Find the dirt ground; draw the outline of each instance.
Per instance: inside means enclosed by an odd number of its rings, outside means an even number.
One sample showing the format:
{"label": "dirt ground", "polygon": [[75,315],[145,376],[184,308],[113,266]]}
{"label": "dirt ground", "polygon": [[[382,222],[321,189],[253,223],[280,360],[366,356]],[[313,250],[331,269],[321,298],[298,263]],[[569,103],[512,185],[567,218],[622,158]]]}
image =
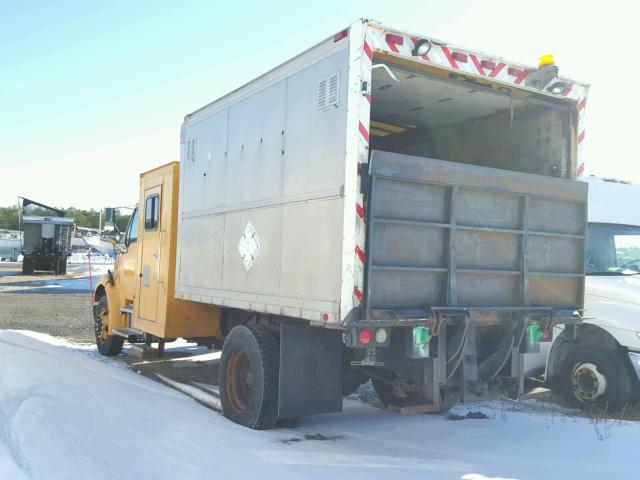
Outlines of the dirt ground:
{"label": "dirt ground", "polygon": [[92,313],[87,294],[22,294],[0,293],[0,329],[26,329],[66,338],[76,342],[94,342]]}
{"label": "dirt ground", "polygon": [[[36,288],[44,282],[61,278],[53,275],[39,275],[35,277],[26,277],[21,274],[21,268],[19,263],[0,263],[0,284],[5,290],[0,289],[0,329],[26,329],[68,338],[76,342],[94,342],[92,311],[88,293],[57,293],[57,290],[51,289],[51,293],[32,293],[32,290],[18,290],[30,286]],[[71,279],[83,275],[81,268],[77,271],[66,278]],[[16,293],[21,291],[29,293]]]}

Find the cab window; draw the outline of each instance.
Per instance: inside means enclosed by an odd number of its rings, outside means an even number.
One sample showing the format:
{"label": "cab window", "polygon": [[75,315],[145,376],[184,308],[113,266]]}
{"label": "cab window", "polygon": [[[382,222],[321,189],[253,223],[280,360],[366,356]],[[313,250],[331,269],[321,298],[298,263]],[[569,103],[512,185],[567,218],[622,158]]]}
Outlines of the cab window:
{"label": "cab window", "polygon": [[158,227],[160,202],[158,194],[153,194],[146,197],[145,206],[145,231],[150,231],[157,230]]}
{"label": "cab window", "polygon": [[137,242],[138,230],[138,209],[136,208],[133,213],[128,226],[125,240],[125,244],[127,247],[131,244]]}

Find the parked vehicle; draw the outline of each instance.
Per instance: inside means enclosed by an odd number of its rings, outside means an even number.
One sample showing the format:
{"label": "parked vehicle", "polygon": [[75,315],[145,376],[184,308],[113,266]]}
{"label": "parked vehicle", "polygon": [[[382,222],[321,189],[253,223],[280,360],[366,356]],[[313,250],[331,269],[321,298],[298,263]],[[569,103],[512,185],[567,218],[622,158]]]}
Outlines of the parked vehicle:
{"label": "parked vehicle", "polygon": [[[72,240],[74,233],[75,223],[73,218],[63,216],[65,212],[25,198],[22,201],[22,214],[21,218],[22,236],[22,274],[27,275],[33,275],[35,271],[51,272],[62,275],[66,275],[67,260],[71,252]],[[35,207],[37,214],[30,214],[30,210]]]}
{"label": "parked vehicle", "polygon": [[21,252],[21,232],[17,231],[11,231],[2,229],[4,230],[0,230],[0,261],[7,261],[16,262]]}
{"label": "parked vehicle", "polygon": [[589,221],[587,237],[585,311],[583,323],[577,331],[568,333],[560,326],[554,330],[553,343],[543,343],[539,354],[527,355],[526,368],[529,374],[546,368],[546,378],[549,384],[564,394],[568,401],[581,408],[618,410],[638,396],[640,369],[640,214],[636,208],[640,203],[640,186],[601,178],[589,177]]}
{"label": "parked vehicle", "polygon": [[537,70],[426,37],[414,35],[362,20],[237,90],[185,117],[181,131],[181,165],[170,164],[142,174],[140,197],[113,272],[102,279],[95,292],[96,339],[102,354],[118,354],[125,338],[135,342],[187,337],[202,342],[224,342],[220,366],[220,393],[225,416],[251,428],[270,428],[280,419],[341,410],[343,396],[370,379],[383,403],[406,412],[440,411],[457,394],[464,398],[499,376],[518,393],[522,392],[524,354],[538,342],[529,335],[531,328],[547,330],[557,323],[578,323],[583,300],[587,186],[575,180],[587,85],[560,77],[549,57]]}

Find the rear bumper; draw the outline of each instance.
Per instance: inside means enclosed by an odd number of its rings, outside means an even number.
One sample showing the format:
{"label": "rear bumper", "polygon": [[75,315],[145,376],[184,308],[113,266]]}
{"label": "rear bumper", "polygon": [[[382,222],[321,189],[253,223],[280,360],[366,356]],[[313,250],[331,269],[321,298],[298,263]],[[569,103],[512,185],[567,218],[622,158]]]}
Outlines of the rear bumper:
{"label": "rear bumper", "polygon": [[489,325],[500,323],[510,319],[519,320],[526,316],[529,324],[538,324],[548,326],[563,324],[580,324],[582,317],[580,311],[576,309],[571,309],[547,307],[433,307],[426,310],[368,310],[365,318],[354,322],[352,326],[361,327],[392,327],[432,325],[442,321],[464,318],[468,318],[473,325]]}

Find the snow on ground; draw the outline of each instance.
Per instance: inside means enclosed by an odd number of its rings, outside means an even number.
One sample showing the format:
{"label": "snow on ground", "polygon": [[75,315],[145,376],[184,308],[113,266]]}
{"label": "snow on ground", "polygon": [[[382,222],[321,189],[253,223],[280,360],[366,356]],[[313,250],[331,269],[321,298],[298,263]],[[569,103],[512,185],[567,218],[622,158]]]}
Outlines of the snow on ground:
{"label": "snow on ground", "polygon": [[120,360],[100,358],[92,347],[75,345],[48,336],[12,331],[0,331],[0,479],[24,480],[91,479],[205,479],[215,478],[308,479],[333,478],[368,479],[472,479],[633,478],[638,475],[636,455],[640,437],[639,425],[620,421],[598,421],[563,415],[511,410],[506,403],[491,403],[480,408],[489,419],[464,419],[470,408],[457,406],[453,413],[463,420],[448,420],[448,414],[403,416],[354,400],[345,400],[344,413],[306,418],[297,427],[255,432],[234,424],[179,391],[128,370]]}

